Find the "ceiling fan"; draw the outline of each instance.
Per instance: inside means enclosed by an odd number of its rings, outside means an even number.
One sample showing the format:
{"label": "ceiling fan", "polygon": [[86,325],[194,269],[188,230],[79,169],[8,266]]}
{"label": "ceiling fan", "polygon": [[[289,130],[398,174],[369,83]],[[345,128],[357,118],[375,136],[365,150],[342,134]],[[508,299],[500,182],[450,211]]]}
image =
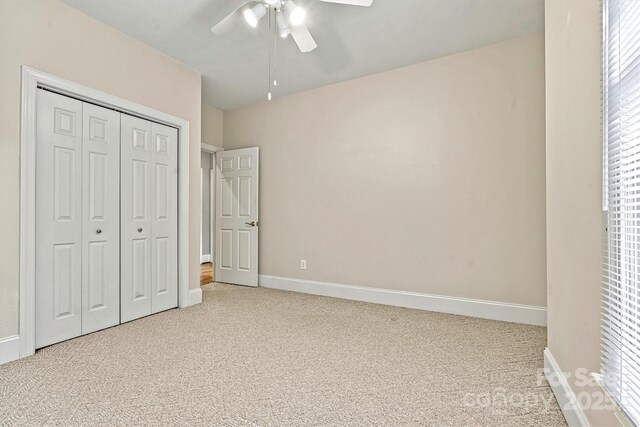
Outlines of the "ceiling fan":
{"label": "ceiling fan", "polygon": [[[304,22],[306,13],[305,9],[298,5],[292,0],[251,0],[244,3],[230,14],[211,28],[212,32],[219,35],[228,34],[242,17],[249,26],[255,28],[268,11],[275,13],[275,25],[278,32],[283,39],[291,35],[301,52],[309,52],[315,49],[317,45]],[[366,7],[371,6],[373,0],[318,0],[324,2]]]}

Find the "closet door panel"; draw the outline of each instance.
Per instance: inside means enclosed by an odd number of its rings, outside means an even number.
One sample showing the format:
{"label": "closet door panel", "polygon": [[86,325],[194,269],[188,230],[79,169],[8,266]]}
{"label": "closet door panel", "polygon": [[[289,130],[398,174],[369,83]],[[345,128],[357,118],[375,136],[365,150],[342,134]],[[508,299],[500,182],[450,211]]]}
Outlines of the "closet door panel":
{"label": "closet door panel", "polygon": [[118,324],[120,320],[120,193],[120,113],[90,104],[83,103],[83,210],[82,291],[82,334],[88,333]]}
{"label": "closet door panel", "polygon": [[152,204],[155,192],[155,166],[150,122],[142,119],[123,114],[121,114],[121,178],[120,182],[121,202],[121,323],[151,314],[152,310],[152,214]]}
{"label": "closet door panel", "polygon": [[172,308],[177,307],[177,208],[177,149],[177,129],[155,123],[151,123],[151,128],[154,153],[154,182],[155,190],[153,202],[151,208],[153,222],[152,229],[152,312],[154,313]]}
{"label": "closet door panel", "polygon": [[36,349],[81,335],[82,301],[81,297],[82,235],[82,102],[43,90],[38,90],[37,101],[36,190]]}

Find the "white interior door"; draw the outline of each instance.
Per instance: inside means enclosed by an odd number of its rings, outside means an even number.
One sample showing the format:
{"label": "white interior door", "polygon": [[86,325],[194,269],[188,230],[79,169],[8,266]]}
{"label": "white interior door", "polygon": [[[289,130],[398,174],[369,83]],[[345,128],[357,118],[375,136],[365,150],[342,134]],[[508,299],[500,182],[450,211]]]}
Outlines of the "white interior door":
{"label": "white interior door", "polygon": [[125,322],[177,306],[177,157],[178,145],[176,129],[123,114],[121,118],[121,247],[121,321]]}
{"label": "white interior door", "polygon": [[118,324],[120,320],[120,192],[120,113],[83,102],[82,206],[82,334],[88,333]]}
{"label": "white interior door", "polygon": [[151,174],[153,170],[153,159],[151,129],[151,122],[139,118],[122,114],[121,119],[121,321],[125,322],[151,314],[151,236],[151,195],[155,190]]}
{"label": "white interior door", "polygon": [[152,314],[176,307],[178,303],[177,291],[178,287],[178,255],[177,251],[178,241],[177,235],[178,225],[177,185],[178,181],[177,159],[178,155],[178,136],[177,129],[151,122],[151,128],[154,172],[152,176],[154,192],[151,207],[152,226],[151,231],[152,280],[151,284],[152,296]]}
{"label": "white interior door", "polygon": [[216,281],[251,286],[258,286],[258,247],[259,155],[259,151],[257,147],[243,149],[223,151],[216,153],[216,228],[215,249],[216,261],[214,266]]}
{"label": "white interior door", "polygon": [[82,328],[81,318],[82,314],[81,284],[82,244],[82,102],[39,89],[37,97],[36,196],[36,349],[80,335]]}

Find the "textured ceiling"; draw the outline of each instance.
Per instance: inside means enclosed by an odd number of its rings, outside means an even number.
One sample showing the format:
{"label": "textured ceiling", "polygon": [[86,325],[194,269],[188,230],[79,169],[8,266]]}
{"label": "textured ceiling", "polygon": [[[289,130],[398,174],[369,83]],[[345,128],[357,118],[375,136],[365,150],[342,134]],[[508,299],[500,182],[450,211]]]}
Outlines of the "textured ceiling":
{"label": "textured ceiling", "polygon": [[[375,0],[370,8],[339,5],[312,0],[297,0],[307,11],[307,25],[319,45],[315,52],[300,54],[292,39],[277,41],[277,72],[278,84],[273,96],[280,96],[431,59],[544,30],[544,0]],[[232,109],[253,102],[265,100],[268,89],[268,49],[273,40],[269,34],[266,19],[254,30],[243,23],[229,34],[220,37],[210,32],[210,27],[236,8],[240,0],[62,0],[68,4],[180,61],[203,74],[203,102],[224,109]]]}

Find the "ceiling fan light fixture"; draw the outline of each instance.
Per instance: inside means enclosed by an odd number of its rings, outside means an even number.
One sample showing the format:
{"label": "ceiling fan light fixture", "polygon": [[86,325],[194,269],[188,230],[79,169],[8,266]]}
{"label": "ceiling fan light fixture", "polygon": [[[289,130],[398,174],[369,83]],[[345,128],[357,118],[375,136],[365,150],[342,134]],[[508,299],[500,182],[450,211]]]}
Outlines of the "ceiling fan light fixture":
{"label": "ceiling fan light fixture", "polygon": [[301,7],[296,5],[292,0],[288,0],[285,5],[285,8],[288,14],[289,22],[292,26],[298,26],[303,24],[305,20],[306,14],[305,9]]}
{"label": "ceiling fan light fixture", "polygon": [[304,23],[306,15],[306,11],[301,7],[297,6],[292,11],[290,17],[290,21],[292,25],[297,26],[298,26]]}
{"label": "ceiling fan light fixture", "polygon": [[290,33],[290,29],[288,24],[282,12],[278,11],[276,15],[276,22],[277,28],[279,33],[282,38],[286,38]]}
{"label": "ceiling fan light fixture", "polygon": [[257,4],[252,7],[245,9],[243,13],[246,22],[253,28],[257,27],[258,22],[266,15],[266,11],[265,7],[261,4]]}

